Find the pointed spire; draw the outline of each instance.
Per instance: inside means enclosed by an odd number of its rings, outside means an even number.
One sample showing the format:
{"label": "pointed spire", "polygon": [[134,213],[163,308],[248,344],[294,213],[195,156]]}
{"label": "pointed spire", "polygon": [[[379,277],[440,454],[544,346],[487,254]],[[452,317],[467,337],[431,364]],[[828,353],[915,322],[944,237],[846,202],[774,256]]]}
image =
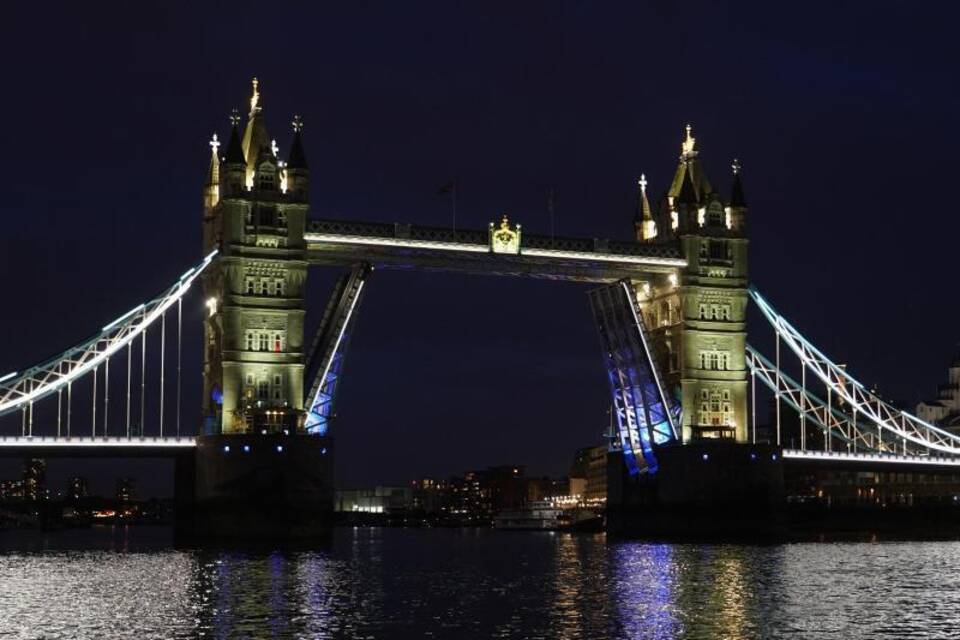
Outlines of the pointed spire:
{"label": "pointed spire", "polygon": [[212,151],[210,162],[208,169],[206,185],[215,185],[219,184],[219,168],[220,162],[218,154],[218,150],[221,144],[216,133],[214,133],[209,143]]}
{"label": "pointed spire", "polygon": [[265,154],[271,154],[270,138],[267,133],[262,110],[262,100],[259,88],[259,82],[257,78],[252,79],[252,95],[250,99],[251,108],[243,137],[243,153],[247,163],[247,186],[252,187],[257,164],[262,161]]}
{"label": "pointed spire", "polygon": [[641,174],[639,181],[638,179],[639,192],[638,196],[637,209],[634,222],[637,235],[637,239],[642,241],[651,240],[657,236],[657,225],[653,218],[646,191],[648,183],[645,174]]}
{"label": "pointed spire", "polygon": [[[692,134],[692,125],[687,124],[685,128],[685,138],[682,142],[681,147],[682,151],[677,169],[667,195],[676,201],[681,202],[696,203],[706,199],[713,189],[703,171],[696,148],[696,139]],[[683,193],[685,189],[688,193]]]}
{"label": "pointed spire", "polygon": [[642,222],[652,220],[652,214],[646,191],[648,183],[645,174],[641,174],[638,184],[639,188],[637,207],[635,217],[635,222]]}
{"label": "pointed spire", "polygon": [[686,137],[682,144],[682,150],[681,159],[687,160],[697,155],[697,151],[695,149],[696,140],[692,135],[692,125],[688,123],[685,128],[686,133]]}
{"label": "pointed spire", "polygon": [[252,80],[252,95],[250,99],[250,107],[249,118],[253,118],[256,113],[261,109],[259,102],[260,95],[259,92],[259,81],[255,76]]}
{"label": "pointed spire", "polygon": [[230,117],[231,127],[231,135],[228,143],[224,160],[225,164],[234,164],[245,165],[246,161],[240,140],[239,129],[240,116],[237,109],[234,109]]}
{"label": "pointed spire", "polygon": [[747,207],[741,177],[741,165],[738,159],[734,159],[731,166],[733,175],[733,181],[731,190],[730,207]]}
{"label": "pointed spire", "polygon": [[286,166],[290,169],[308,169],[308,165],[306,160],[301,138],[301,134],[303,127],[303,121],[299,115],[295,115],[292,122],[293,134],[293,138]]}

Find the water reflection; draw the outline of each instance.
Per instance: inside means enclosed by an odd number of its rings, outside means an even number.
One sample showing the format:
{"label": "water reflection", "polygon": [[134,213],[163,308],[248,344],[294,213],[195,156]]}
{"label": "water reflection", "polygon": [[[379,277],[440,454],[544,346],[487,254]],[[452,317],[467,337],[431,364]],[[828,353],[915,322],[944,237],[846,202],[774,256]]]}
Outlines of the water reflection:
{"label": "water reflection", "polygon": [[0,616],[0,637],[23,638],[514,638],[730,638],[954,638],[960,607],[960,543],[822,544],[770,546],[674,545],[610,541],[605,536],[485,531],[340,529],[331,548],[308,551],[184,551],[142,541],[143,531],[95,533],[84,550],[74,536],[66,546],[54,536],[17,543],[19,532],[0,532]]}

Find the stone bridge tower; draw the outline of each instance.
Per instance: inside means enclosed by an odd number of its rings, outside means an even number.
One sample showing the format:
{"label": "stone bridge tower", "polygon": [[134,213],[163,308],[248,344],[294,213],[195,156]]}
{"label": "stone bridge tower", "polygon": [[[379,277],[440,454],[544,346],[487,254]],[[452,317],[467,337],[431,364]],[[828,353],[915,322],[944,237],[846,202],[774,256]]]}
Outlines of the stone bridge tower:
{"label": "stone bridge tower", "polygon": [[745,360],[747,291],[748,281],[746,206],[738,161],[734,161],[730,197],[725,202],[711,185],[701,165],[695,139],[688,124],[679,163],[670,187],[655,213],[648,202],[645,177],[640,180],[635,225],[638,240],[653,243],[678,243],[688,263],[679,273],[641,283],[637,291],[645,321],[658,347],[662,368],[674,389],[679,391],[683,409],[682,436],[684,442],[705,438],[728,438],[743,442],[748,440],[747,419],[748,374]]}
{"label": "stone bridge tower", "polygon": [[269,138],[264,119],[258,81],[254,78],[248,118],[241,138],[239,116],[231,117],[231,132],[224,157],[219,156],[216,135],[211,143],[213,151],[204,191],[204,251],[220,250],[219,256],[203,278],[208,310],[205,326],[203,417],[205,434],[281,432],[293,433],[302,428],[304,403],[304,288],[307,272],[303,237],[308,206],[308,169],[302,145],[300,118],[294,118],[292,143],[286,163],[280,160],[276,143]]}

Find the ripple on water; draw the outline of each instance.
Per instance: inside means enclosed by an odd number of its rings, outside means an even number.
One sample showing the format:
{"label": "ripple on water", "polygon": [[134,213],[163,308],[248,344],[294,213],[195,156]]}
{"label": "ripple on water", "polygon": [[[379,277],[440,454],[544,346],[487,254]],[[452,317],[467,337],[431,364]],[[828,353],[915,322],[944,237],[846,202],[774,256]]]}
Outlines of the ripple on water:
{"label": "ripple on water", "polygon": [[90,534],[87,543],[58,547],[68,534],[25,540],[23,532],[0,533],[6,551],[0,554],[0,638],[515,638],[765,638],[956,638],[960,608],[960,542],[791,544],[778,546],[676,545],[608,541],[605,536],[487,531],[378,529],[340,529],[328,549],[293,552],[258,552],[175,550],[166,545],[137,545],[141,531],[125,531],[120,545],[114,533]]}

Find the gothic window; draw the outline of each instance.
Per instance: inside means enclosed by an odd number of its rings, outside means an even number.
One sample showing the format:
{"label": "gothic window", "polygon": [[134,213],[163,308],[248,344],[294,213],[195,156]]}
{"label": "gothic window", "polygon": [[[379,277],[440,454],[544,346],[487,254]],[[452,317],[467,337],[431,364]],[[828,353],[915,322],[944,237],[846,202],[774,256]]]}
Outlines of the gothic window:
{"label": "gothic window", "polygon": [[277,213],[277,220],[278,226],[286,226],[287,222],[286,218],[286,214],[284,209],[280,209]]}
{"label": "gothic window", "polygon": [[700,304],[699,306],[699,310],[698,315],[699,319],[706,319],[707,317],[707,308],[705,304]]}
{"label": "gothic window", "polygon": [[273,295],[274,291],[273,290],[273,283],[267,280],[264,284],[264,294],[267,295]]}
{"label": "gothic window", "polygon": [[269,399],[269,383],[265,380],[261,380],[258,385],[258,398],[263,399]]}
{"label": "gothic window", "polygon": [[257,172],[258,178],[258,188],[262,190],[275,190],[275,177],[272,169],[269,165],[265,165]]}
{"label": "gothic window", "polygon": [[269,348],[268,345],[269,338],[266,332],[261,332],[259,336],[259,351],[268,351]]}
{"label": "gothic window", "polygon": [[246,376],[246,384],[249,386],[253,386],[254,382],[254,378],[253,374],[248,373]]}
{"label": "gothic window", "polygon": [[284,281],[281,279],[277,279],[275,283],[275,287],[276,295],[280,296],[284,296]]}
{"label": "gothic window", "polygon": [[724,216],[723,211],[716,207],[711,207],[708,214],[708,219],[707,221],[709,226],[716,227],[723,226],[724,222]]}
{"label": "gothic window", "polygon": [[700,243],[700,257],[704,257],[704,258],[708,256],[708,242],[705,241]]}
{"label": "gothic window", "polygon": [[[250,351],[254,350],[254,337],[252,332],[247,332],[246,337],[246,351]],[[247,383],[252,385],[252,379]]]}
{"label": "gothic window", "polygon": [[721,316],[723,320],[729,321],[731,316],[731,312],[730,305],[721,305]]}
{"label": "gothic window", "polygon": [[275,209],[271,206],[263,206],[260,207],[258,216],[260,225],[270,227],[275,226]]}
{"label": "gothic window", "polygon": [[254,282],[252,278],[246,278],[246,294],[250,295],[254,294],[255,288]]}
{"label": "gothic window", "polygon": [[710,259],[724,260],[728,259],[727,243],[722,240],[711,240],[709,244]]}
{"label": "gothic window", "polygon": [[274,337],[274,351],[279,353],[281,350],[281,336],[278,332]]}

